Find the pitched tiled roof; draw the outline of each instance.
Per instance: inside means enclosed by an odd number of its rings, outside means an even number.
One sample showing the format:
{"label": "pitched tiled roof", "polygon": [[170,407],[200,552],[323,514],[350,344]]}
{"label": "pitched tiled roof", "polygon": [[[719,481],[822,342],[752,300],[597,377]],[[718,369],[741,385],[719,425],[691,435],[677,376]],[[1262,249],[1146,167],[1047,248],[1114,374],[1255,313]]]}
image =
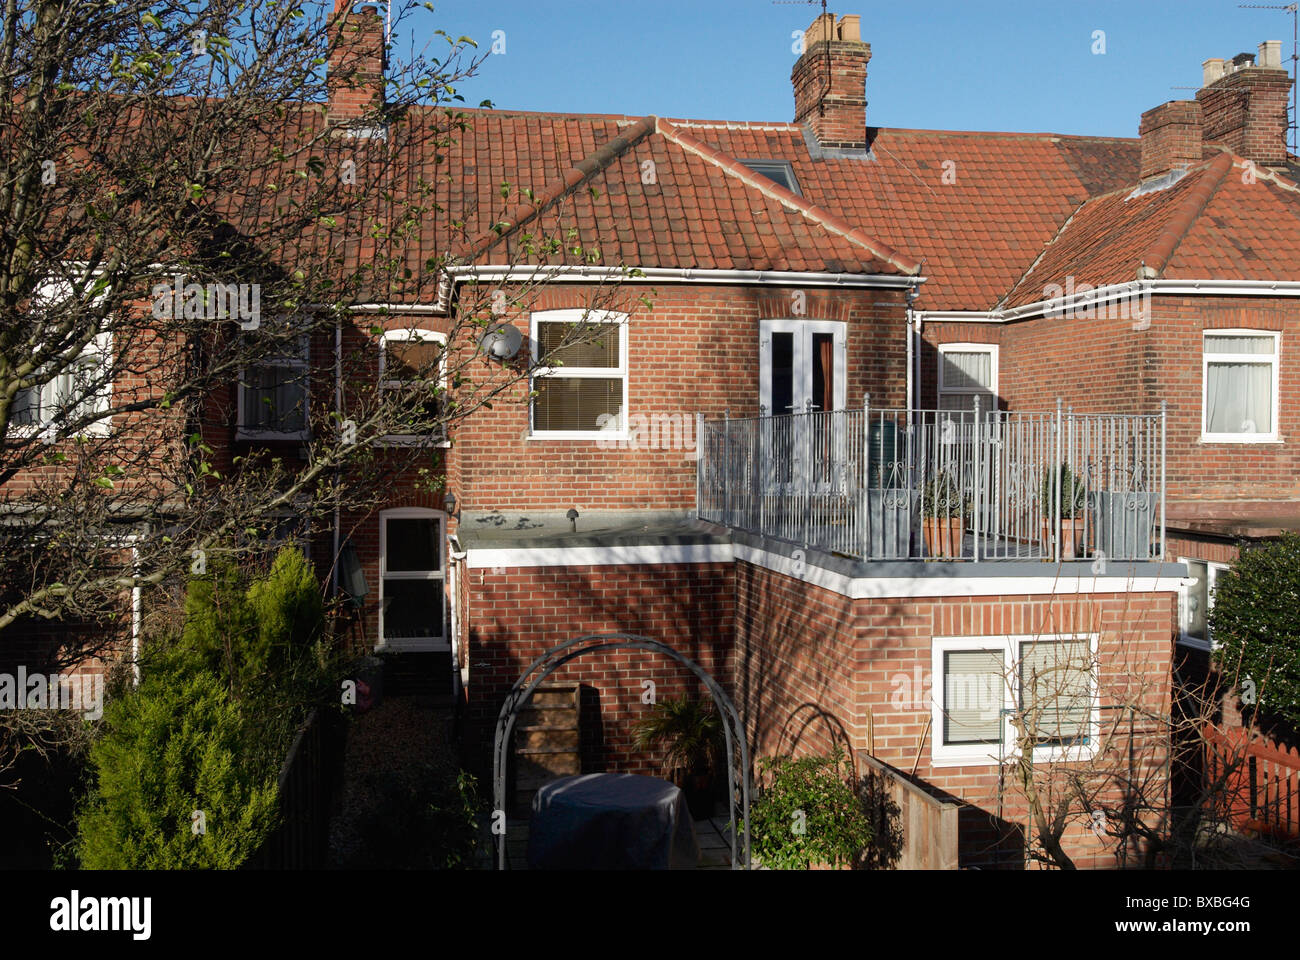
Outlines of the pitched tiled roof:
{"label": "pitched tiled roof", "polygon": [[[598,252],[603,266],[735,269],[925,275],[918,307],[929,310],[985,310],[1037,301],[1048,283],[1127,283],[1144,261],[1167,277],[1295,280],[1296,194],[1291,187],[1261,171],[1257,191],[1227,171],[1220,152],[1169,189],[1128,199],[1138,181],[1140,143],[1136,139],[868,128],[869,151],[852,157],[819,150],[800,125],[467,110],[468,128],[448,146],[438,200],[445,207],[440,239],[457,230],[450,252],[477,263],[505,263],[543,236],[566,237]],[[796,176],[798,195],[739,164],[738,160],[784,160]],[[547,262],[573,262],[576,255],[566,249],[551,254]],[[653,182],[645,182],[647,161],[653,161]]]}
{"label": "pitched tiled roof", "polygon": [[869,157],[813,158],[800,125],[687,124],[687,129],[733,156],[755,159],[773,157],[790,162],[805,196],[855,222],[868,234],[924,260],[921,309],[990,309],[1020,277],[1079,204],[1095,192],[1137,179],[1139,150],[1135,141],[1029,135],[876,129],[871,131]]}
{"label": "pitched tiled roof", "polygon": [[[917,275],[920,263],[876,240],[855,225],[751,171],[690,135],[652,116],[635,122],[615,121],[617,132],[580,158],[560,158],[546,183],[517,183],[528,199],[509,208],[471,235],[453,253],[458,262],[496,262],[518,255],[527,243],[536,249],[541,237],[567,238],[575,230],[582,247],[599,249],[601,266],[620,266]],[[527,261],[562,259],[571,243],[547,256],[526,251]],[[517,166],[514,175],[536,176],[536,168]],[[511,170],[504,165],[493,172],[509,182]]]}
{"label": "pitched tiled roof", "polygon": [[[1137,141],[1032,135],[873,129],[868,157],[814,157],[800,125],[660,120],[652,131],[638,118],[470,111],[470,127],[451,148],[451,170],[462,164],[463,183],[452,182],[448,208],[466,223],[459,251],[483,254],[493,223],[533,223],[525,232],[576,226],[586,246],[599,245],[605,264],[913,274],[916,262],[924,260],[921,307],[929,309],[989,309],[1023,276],[1068,218],[1089,197],[1137,180],[1139,149]],[[803,196],[798,197],[735,162],[739,159],[775,159],[790,163]],[[501,182],[532,189],[538,204],[501,201]],[[609,143],[616,146],[575,188],[571,172],[594,161]],[[641,183],[641,162],[655,160],[659,190]],[[550,220],[536,211],[552,202]]]}
{"label": "pitched tiled roof", "polygon": [[1067,286],[1067,277],[1096,287],[1138,280],[1138,269],[1144,265],[1158,277],[1172,279],[1282,280],[1296,278],[1300,252],[1300,192],[1290,182],[1247,166],[1225,152],[1190,172],[1168,188],[1135,196],[1131,186],[1093,200],[1081,207],[1038,261],[1012,289],[1002,305],[1014,307],[1042,300],[1048,285]]}

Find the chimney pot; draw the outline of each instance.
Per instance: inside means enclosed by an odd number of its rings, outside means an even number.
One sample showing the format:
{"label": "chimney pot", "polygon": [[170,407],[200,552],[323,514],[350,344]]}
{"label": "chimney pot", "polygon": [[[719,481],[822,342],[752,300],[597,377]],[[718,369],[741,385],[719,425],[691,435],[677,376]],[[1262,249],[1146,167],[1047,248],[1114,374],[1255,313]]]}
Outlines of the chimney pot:
{"label": "chimney pot", "polygon": [[834,14],[828,13],[816,17],[804,34],[803,54],[796,63],[791,74],[796,109],[795,122],[808,124],[819,144],[826,147],[858,150],[866,148],[865,88],[867,68],[871,55],[871,46],[861,40],[860,16],[847,14],[837,20]]}
{"label": "chimney pot", "polygon": [[1281,41],[1267,41],[1259,45],[1259,64],[1251,53],[1242,53],[1235,56],[1222,74],[1214,79],[1214,60],[1205,60],[1206,85],[1195,95],[1203,110],[1203,138],[1206,143],[1220,145],[1243,158],[1265,167],[1278,166],[1286,162],[1291,78],[1281,67]]}

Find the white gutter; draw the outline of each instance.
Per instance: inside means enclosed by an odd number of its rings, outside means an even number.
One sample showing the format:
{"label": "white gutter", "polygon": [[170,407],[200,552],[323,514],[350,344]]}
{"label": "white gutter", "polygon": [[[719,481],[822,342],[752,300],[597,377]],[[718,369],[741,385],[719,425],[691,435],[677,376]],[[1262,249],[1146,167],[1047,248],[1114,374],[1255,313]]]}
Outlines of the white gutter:
{"label": "white gutter", "polygon": [[910,277],[887,274],[882,275],[815,272],[699,269],[689,268],[617,268],[576,265],[536,266],[486,265],[482,266],[459,266],[448,268],[447,272],[453,280],[523,281],[541,279],[564,282],[589,282],[595,280],[619,280],[623,282],[750,285],[793,285],[797,286],[907,289],[925,282],[925,277]]}
{"label": "white gutter", "polygon": [[[439,277],[437,301],[430,303],[367,302],[349,306],[349,311],[362,313],[419,314],[442,315],[448,311],[451,298],[451,289],[455,284],[473,280],[496,282],[522,282],[537,281],[582,283],[595,282],[710,284],[762,286],[772,285],[791,286],[892,289],[916,288],[928,278],[885,275],[784,271],[726,270],[683,268],[617,268],[576,265],[537,266],[517,265],[462,266],[448,267]],[[629,275],[635,269],[636,276]]]}
{"label": "white gutter", "polygon": [[383,303],[372,302],[350,305],[348,309],[355,312],[373,313],[377,312],[396,313],[425,313],[434,314],[443,312],[443,308],[436,304],[417,304]]}
{"label": "white gutter", "polygon": [[1090,306],[1131,297],[1144,297],[1152,295],[1255,296],[1300,297],[1300,281],[1153,279],[1106,286],[1084,291],[1068,296],[1039,301],[1014,308],[985,311],[918,311],[918,318],[940,322],[1007,323],[1051,313],[1062,314],[1085,309]]}

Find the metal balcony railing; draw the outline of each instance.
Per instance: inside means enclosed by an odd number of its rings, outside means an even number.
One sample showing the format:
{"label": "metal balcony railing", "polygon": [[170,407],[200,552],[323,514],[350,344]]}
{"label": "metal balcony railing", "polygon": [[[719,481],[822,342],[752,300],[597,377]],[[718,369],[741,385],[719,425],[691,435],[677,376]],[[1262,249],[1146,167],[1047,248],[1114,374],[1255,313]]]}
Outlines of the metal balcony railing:
{"label": "metal balcony railing", "polygon": [[860,409],[698,422],[697,515],[704,520],[860,560],[1093,560],[1093,569],[1101,573],[1106,562],[1161,560],[1165,550],[1164,514],[1166,415],[1077,414],[1058,405],[1054,413],[981,411],[976,397],[973,410],[872,409],[867,401]]}

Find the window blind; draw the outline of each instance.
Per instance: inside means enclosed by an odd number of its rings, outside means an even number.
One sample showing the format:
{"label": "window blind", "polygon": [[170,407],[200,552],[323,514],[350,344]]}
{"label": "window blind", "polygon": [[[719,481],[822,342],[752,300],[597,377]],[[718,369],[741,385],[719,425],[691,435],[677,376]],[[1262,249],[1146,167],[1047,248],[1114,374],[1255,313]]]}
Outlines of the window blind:
{"label": "window blind", "polygon": [[1021,644],[1020,663],[1021,706],[1028,716],[1038,743],[1068,744],[1085,737],[1091,710],[1092,662],[1089,644],[1086,640],[1029,642]]}
{"label": "window blind", "polygon": [[943,740],[945,745],[996,743],[1001,742],[1004,677],[1004,660],[1002,651],[992,650],[945,651],[943,686],[944,723]]}

